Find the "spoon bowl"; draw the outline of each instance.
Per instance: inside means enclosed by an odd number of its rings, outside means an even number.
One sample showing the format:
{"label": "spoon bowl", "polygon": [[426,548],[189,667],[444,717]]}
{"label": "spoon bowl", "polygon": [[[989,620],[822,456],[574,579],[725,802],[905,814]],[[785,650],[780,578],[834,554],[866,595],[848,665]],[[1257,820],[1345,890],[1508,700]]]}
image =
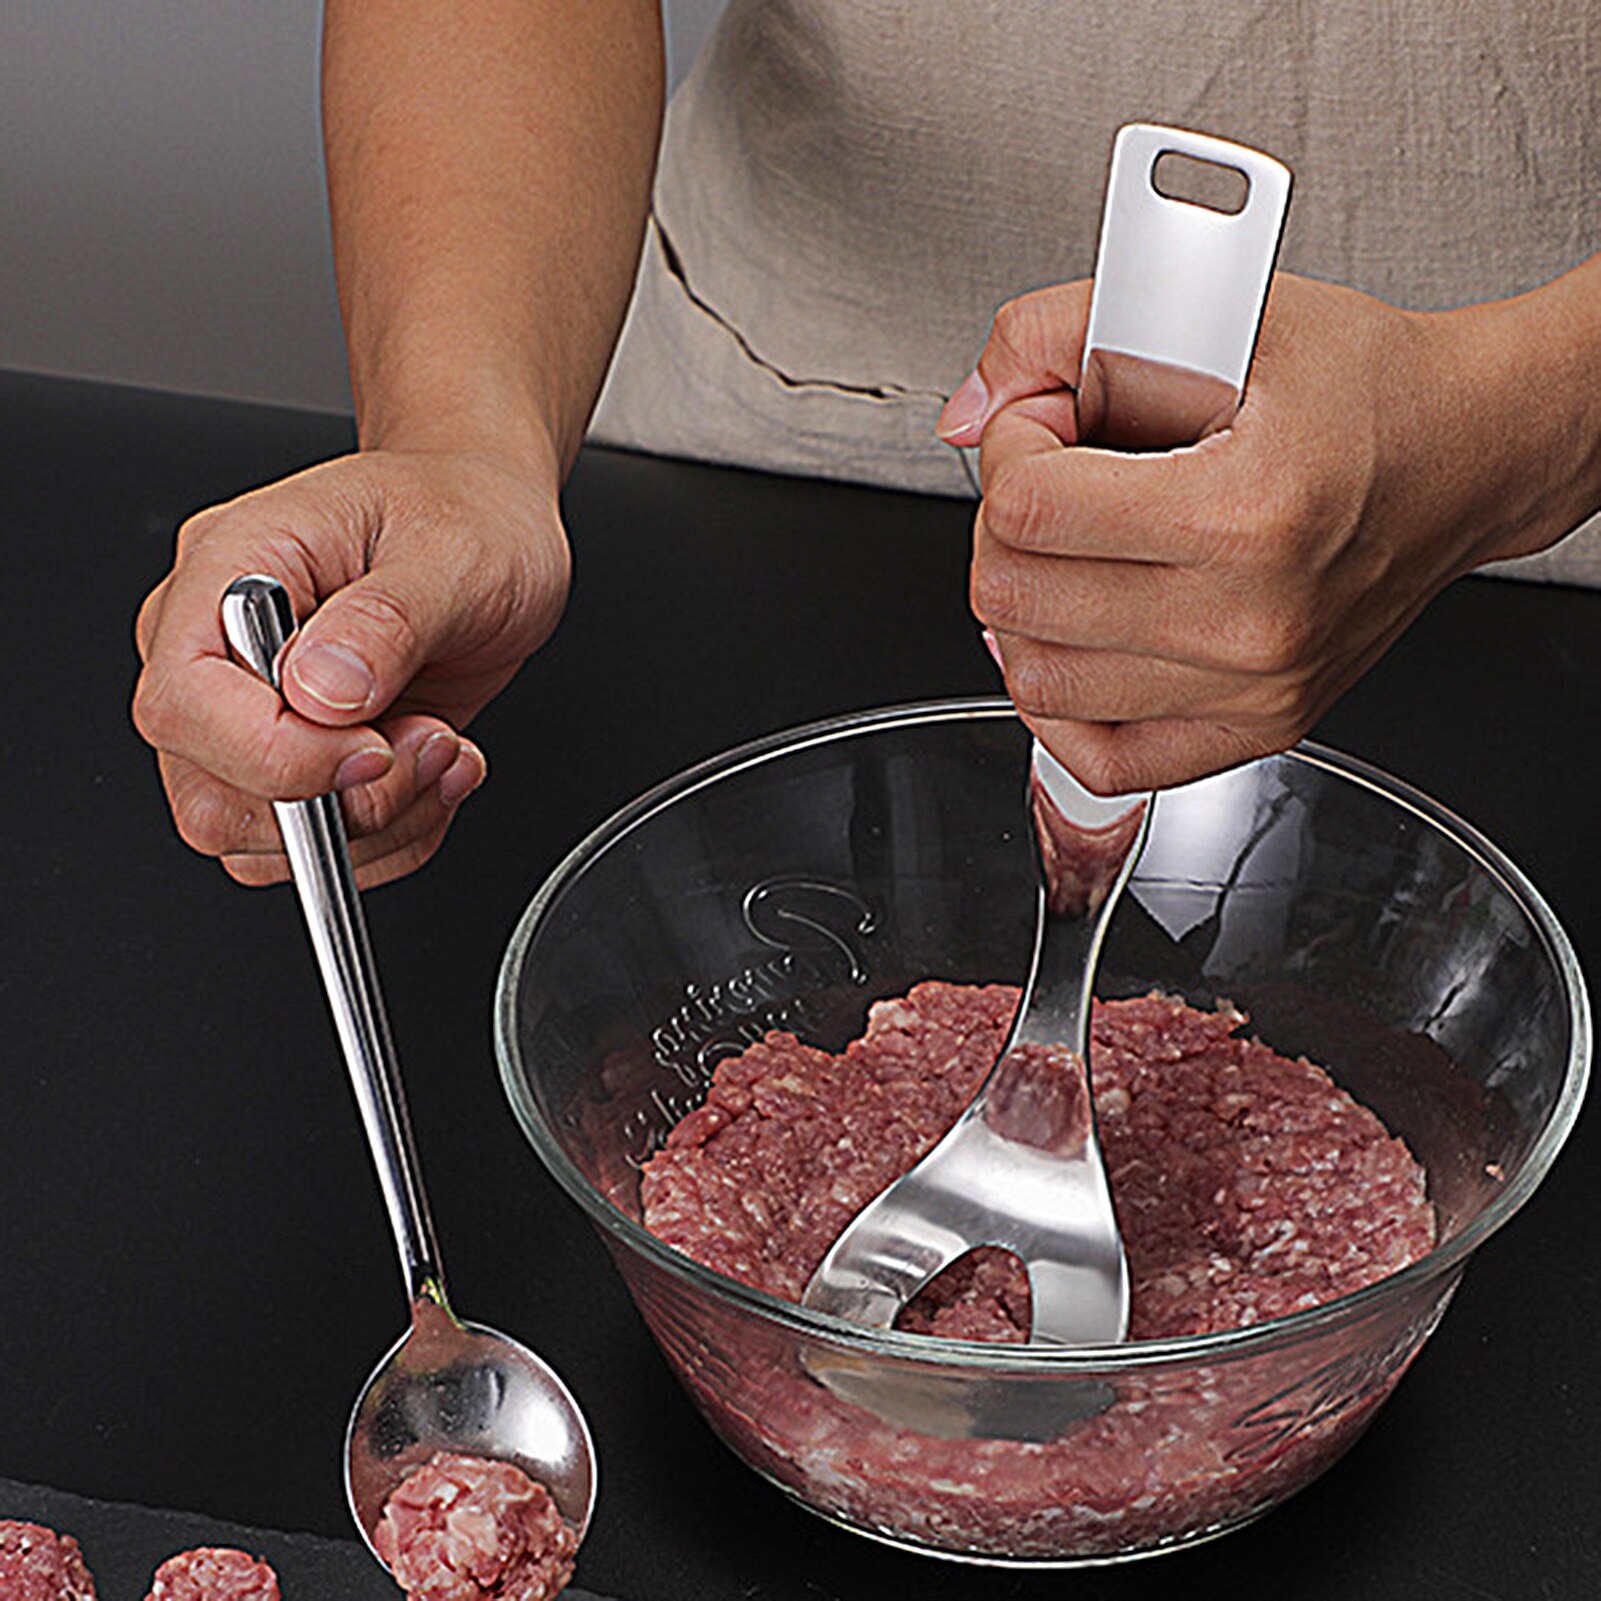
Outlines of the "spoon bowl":
{"label": "spoon bowl", "polygon": [[511,1461],[549,1490],[564,1518],[581,1540],[588,1527],[596,1491],[593,1445],[584,1416],[557,1374],[533,1352],[496,1330],[457,1320],[441,1299],[425,1294],[413,1304],[412,1325],[377,1364],[351,1411],[345,1442],[345,1484],[352,1517],[370,1549],[387,1500],[407,1474],[440,1451]]}

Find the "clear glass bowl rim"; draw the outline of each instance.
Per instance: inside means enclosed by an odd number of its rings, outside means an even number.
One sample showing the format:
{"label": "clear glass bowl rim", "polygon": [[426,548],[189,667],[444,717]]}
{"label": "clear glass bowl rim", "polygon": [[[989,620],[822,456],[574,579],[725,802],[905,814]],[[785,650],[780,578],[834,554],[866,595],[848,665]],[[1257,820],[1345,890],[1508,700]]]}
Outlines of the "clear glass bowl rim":
{"label": "clear glass bowl rim", "polygon": [[782,1299],[708,1269],[665,1244],[595,1190],[553,1137],[525,1086],[516,1025],[516,999],[522,969],[547,912],[588,865],[658,811],[718,779],[808,747],[903,726],[1017,717],[1005,697],[974,697],[908,703],[848,714],[776,732],[705,759],[658,784],[612,814],[573,848],[536,891],[514,929],[500,968],[494,1002],[494,1040],[502,1083],[522,1132],[558,1183],[603,1232],[689,1286],[815,1340],[884,1358],[989,1373],[1046,1376],[1217,1360],[1303,1338],[1351,1320],[1452,1271],[1517,1212],[1541,1182],[1571,1131],[1584,1096],[1592,1052],[1592,1021],[1585,981],[1573,946],[1545,900],[1516,865],[1476,829],[1430,798],[1371,764],[1307,740],[1278,757],[1329,771],[1374,791],[1438,829],[1500,881],[1547,944],[1568,1002],[1571,1046],[1559,1099],[1517,1176],[1460,1233],[1396,1274],[1315,1308],[1221,1333],[1100,1346],[997,1345],[867,1328]]}

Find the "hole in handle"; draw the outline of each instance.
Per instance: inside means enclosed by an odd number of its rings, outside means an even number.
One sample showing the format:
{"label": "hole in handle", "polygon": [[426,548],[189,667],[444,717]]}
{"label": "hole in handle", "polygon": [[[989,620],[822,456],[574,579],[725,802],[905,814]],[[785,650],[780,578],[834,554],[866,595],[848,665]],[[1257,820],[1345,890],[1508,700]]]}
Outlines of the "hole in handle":
{"label": "hole in handle", "polygon": [[1158,155],[1151,168],[1151,184],[1157,193],[1167,199],[1200,206],[1227,215],[1236,215],[1244,209],[1250,194],[1250,179],[1238,168],[1195,157],[1176,150],[1165,150]]}

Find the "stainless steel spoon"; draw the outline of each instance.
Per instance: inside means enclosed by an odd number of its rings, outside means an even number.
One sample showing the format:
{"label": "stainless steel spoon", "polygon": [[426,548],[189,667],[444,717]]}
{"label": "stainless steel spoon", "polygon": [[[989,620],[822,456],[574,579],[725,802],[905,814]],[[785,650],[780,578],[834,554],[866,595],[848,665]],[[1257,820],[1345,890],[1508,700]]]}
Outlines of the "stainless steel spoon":
{"label": "stainless steel spoon", "polygon": [[[1010,1038],[967,1112],[915,1166],[867,1205],[837,1239],[808,1283],[802,1303],[860,1323],[885,1328],[933,1275],[978,1245],[1011,1249],[1029,1271],[1034,1342],[1070,1344],[1116,1343],[1127,1334],[1129,1286],[1126,1260],[1096,1135],[1087,1064],[1090,995],[1104,930],[1150,826],[1150,795],[1098,799],[1034,742],[1028,798],[1041,879],[1033,964]],[[1077,398],[1080,440],[1137,450],[1181,446],[1230,423],[1242,397],[1284,220],[1291,176],[1281,164],[1258,151],[1183,130],[1136,124],[1121,129],[1114,144]],[[1245,199],[1232,210],[1169,191],[1160,173],[1173,158],[1244,179]]]}
{"label": "stainless steel spoon", "polygon": [[[393,1231],[411,1315],[411,1326],[374,1369],[352,1410],[346,1435],[345,1478],[351,1514],[370,1548],[387,1499],[406,1473],[440,1451],[511,1461],[548,1488],[564,1519],[583,1538],[596,1495],[596,1456],[586,1421],[565,1385],[542,1360],[503,1333],[456,1319],[446,1298],[441,1262],[409,1125],[399,1069],[358,894],[337,797],[329,796],[273,804]],[[286,589],[274,578],[247,575],[231,584],[220,605],[225,634],[240,660],[279,689],[278,663],[297,625]]]}

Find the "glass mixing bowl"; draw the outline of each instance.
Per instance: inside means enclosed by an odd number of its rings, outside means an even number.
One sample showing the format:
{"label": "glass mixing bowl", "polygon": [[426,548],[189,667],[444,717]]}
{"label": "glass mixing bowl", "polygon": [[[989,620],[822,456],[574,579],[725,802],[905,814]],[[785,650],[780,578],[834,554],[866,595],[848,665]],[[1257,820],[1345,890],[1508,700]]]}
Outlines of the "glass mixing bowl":
{"label": "glass mixing bowl", "polygon": [[1352,1444],[1440,1320],[1472,1252],[1513,1215],[1546,1173],[1578,1113],[1591,1050],[1588,1004],[1572,947],[1535,890],[1493,846],[1431,801],[1360,762],[1311,746],[1160,795],[1148,846],[1107,937],[1097,989],[1104,998],[1162,990],[1206,1007],[1227,999],[1251,1014],[1250,1032],[1284,1054],[1309,1056],[1404,1138],[1427,1171],[1440,1243],[1403,1272],[1319,1308],[1222,1334],[1095,1348],[1003,1347],[868,1330],[804,1310],[705,1269],[654,1239],[639,1223],[639,1169],[678,1118],[699,1104],[716,1063],[777,1027],[834,1051],[862,1032],[867,1005],[931,976],[964,982],[1021,981],[1033,930],[1034,880],[1022,799],[1029,738],[1005,701],[959,701],[867,713],[779,735],[715,758],[658,787],[604,823],[561,864],[529,904],[504,959],[496,1002],[497,1047],[507,1092],[534,1150],[600,1231],[668,1362],[709,1423],[746,1463],[806,1506],[863,1533],[923,1551],[996,1563],[1072,1565],[1174,1548],[1244,1524],[1307,1483]]}

